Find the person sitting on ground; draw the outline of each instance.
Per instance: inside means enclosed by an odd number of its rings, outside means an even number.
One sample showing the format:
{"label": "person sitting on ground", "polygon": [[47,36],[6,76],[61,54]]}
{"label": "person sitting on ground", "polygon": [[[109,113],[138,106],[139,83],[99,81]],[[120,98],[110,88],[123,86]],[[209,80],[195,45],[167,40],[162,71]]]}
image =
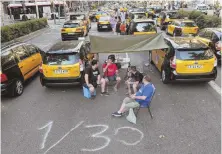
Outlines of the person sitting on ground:
{"label": "person sitting on ground", "polygon": [[95,98],[94,91],[95,93],[95,88],[97,88],[97,84],[101,84],[101,93],[104,93],[105,87],[106,82],[105,81],[104,79],[101,79],[100,73],[98,67],[98,61],[96,60],[92,60],[91,65],[86,68],[85,73],[85,82],[84,87],[88,88],[89,89],[91,94],[91,98],[93,99]]}
{"label": "person sitting on ground", "polygon": [[131,95],[132,94],[131,89],[132,87],[133,89],[134,95],[140,87],[141,87],[143,78],[143,74],[139,72],[136,68],[136,66],[131,66],[130,73],[131,71],[131,76],[126,82],[127,88],[128,86],[128,91],[127,95]]}
{"label": "person sitting on ground", "polygon": [[136,108],[140,106],[140,105],[144,107],[148,107],[149,103],[150,103],[155,89],[152,83],[151,82],[151,77],[147,75],[146,74],[143,78],[143,84],[142,86],[137,93],[130,96],[131,97],[126,97],[123,101],[123,102],[119,110],[119,111],[113,113],[111,114],[116,117],[120,117],[124,114],[123,113],[127,111],[131,108]]}
{"label": "person sitting on ground", "polygon": [[114,91],[117,91],[119,87],[121,80],[121,79],[118,75],[118,69],[115,63],[114,64],[115,58],[114,60],[112,56],[109,56],[107,62],[108,63],[103,64],[102,68],[103,68],[104,77],[106,81],[106,83],[107,85],[109,81],[117,81],[116,85],[114,87]]}
{"label": "person sitting on ground", "polygon": [[126,33],[126,26],[125,21],[123,21],[120,26],[120,32],[121,30],[120,34],[122,35],[125,35]]}

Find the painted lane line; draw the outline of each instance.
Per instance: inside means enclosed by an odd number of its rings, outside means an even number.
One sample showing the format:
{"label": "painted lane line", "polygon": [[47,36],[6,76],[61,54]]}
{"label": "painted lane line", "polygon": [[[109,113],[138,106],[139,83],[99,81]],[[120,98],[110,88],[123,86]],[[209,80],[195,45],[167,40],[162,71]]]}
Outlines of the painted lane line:
{"label": "painted lane line", "polygon": [[213,81],[211,81],[207,83],[219,94],[220,96],[221,94],[221,88]]}
{"label": "painted lane line", "polygon": [[40,128],[37,129],[40,130],[41,130],[47,127],[48,127],[46,132],[43,138],[43,141],[41,145],[40,149],[44,149],[46,140],[47,140],[48,135],[52,127],[53,123],[53,121],[48,122],[47,124]]}
{"label": "painted lane line", "polygon": [[74,128],[70,129],[70,131],[69,131],[59,140],[55,143],[49,148],[43,153],[45,154],[50,150],[56,146],[58,144],[67,136],[73,131],[78,128],[78,127],[84,123],[84,121],[82,121],[78,123]]}

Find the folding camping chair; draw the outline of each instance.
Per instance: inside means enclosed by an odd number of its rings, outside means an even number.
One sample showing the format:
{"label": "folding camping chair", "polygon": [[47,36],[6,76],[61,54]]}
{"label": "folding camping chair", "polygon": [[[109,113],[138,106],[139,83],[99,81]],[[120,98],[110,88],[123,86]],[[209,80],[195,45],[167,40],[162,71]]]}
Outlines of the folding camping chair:
{"label": "folding camping chair", "polygon": [[[136,118],[138,114],[140,109],[143,108],[148,108],[148,111],[151,117],[152,120],[153,118],[152,114],[150,108],[150,107],[154,94],[155,96],[155,91],[156,89],[153,85],[154,90],[152,95],[151,98],[150,103],[149,101],[148,106],[145,107],[140,105],[138,108],[135,108],[134,112],[135,110],[135,112]],[[137,110],[136,112],[135,109],[136,111]]]}

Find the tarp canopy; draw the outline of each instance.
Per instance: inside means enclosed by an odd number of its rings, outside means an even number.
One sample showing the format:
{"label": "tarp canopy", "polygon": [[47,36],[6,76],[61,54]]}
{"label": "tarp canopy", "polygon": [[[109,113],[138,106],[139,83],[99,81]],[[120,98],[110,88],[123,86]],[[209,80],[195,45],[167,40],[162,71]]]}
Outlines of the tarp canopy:
{"label": "tarp canopy", "polygon": [[91,45],[91,53],[121,53],[138,52],[142,52],[152,50],[168,48],[167,44],[165,42],[163,37],[161,33],[156,33],[158,34],[140,35],[124,35],[116,36],[118,35],[112,36],[100,36],[90,35],[89,37]]}

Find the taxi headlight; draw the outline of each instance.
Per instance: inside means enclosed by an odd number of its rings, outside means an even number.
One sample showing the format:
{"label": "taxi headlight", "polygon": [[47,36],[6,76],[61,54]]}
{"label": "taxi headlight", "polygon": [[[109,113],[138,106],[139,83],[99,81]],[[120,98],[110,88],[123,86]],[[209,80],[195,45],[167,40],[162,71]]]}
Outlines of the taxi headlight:
{"label": "taxi headlight", "polygon": [[221,51],[217,51],[217,55],[221,55]]}

